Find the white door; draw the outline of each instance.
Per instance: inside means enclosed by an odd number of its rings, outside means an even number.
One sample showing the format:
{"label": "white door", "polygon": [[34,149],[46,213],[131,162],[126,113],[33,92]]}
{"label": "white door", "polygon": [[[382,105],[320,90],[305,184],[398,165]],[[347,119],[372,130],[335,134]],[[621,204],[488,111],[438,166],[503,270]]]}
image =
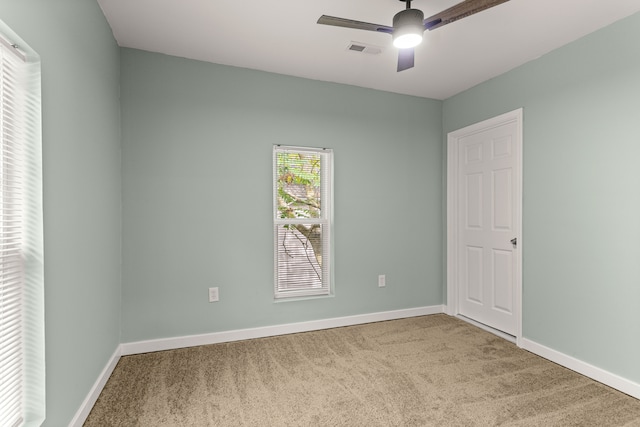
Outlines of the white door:
{"label": "white door", "polygon": [[493,119],[450,134],[450,145],[452,136],[455,142],[450,148],[455,149],[457,176],[455,182],[456,212],[452,212],[456,230],[455,252],[457,287],[457,313],[510,335],[519,336],[520,314],[520,258],[519,254],[520,238],[521,184],[521,121],[502,116],[501,120]]}

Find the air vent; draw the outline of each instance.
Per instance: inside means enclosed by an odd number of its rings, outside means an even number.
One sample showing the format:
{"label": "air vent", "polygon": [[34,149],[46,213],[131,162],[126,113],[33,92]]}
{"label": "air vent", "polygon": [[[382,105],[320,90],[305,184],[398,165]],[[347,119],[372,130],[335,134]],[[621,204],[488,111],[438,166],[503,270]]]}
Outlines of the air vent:
{"label": "air vent", "polygon": [[347,51],[348,50],[361,53],[365,53],[374,55],[382,53],[382,48],[378,46],[371,45],[360,42],[356,42],[352,41],[347,47]]}

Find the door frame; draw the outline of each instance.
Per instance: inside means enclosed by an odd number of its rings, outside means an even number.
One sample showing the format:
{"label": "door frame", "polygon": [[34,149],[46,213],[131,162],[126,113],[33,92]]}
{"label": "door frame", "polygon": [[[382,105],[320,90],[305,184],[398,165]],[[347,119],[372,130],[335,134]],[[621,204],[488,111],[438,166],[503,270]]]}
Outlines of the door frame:
{"label": "door frame", "polygon": [[[522,272],[523,250],[522,227],[523,175],[523,109],[520,108],[448,133],[447,138],[447,210],[446,214],[447,224],[447,265],[446,276],[447,304],[446,313],[452,316],[459,316],[458,300],[459,294],[458,263],[458,251],[459,247],[458,232],[458,195],[459,173],[458,163],[459,141],[467,136],[509,123],[516,122],[516,135],[515,142],[518,147],[516,158],[516,165],[519,170],[515,179],[517,180],[516,187],[521,195],[513,202],[516,210],[516,224],[514,224],[514,232],[517,239],[517,248],[515,252],[517,263],[515,274],[514,305],[516,324],[516,345],[521,346],[522,336]],[[495,331],[500,336],[506,335]],[[494,332],[489,326],[485,328]]]}

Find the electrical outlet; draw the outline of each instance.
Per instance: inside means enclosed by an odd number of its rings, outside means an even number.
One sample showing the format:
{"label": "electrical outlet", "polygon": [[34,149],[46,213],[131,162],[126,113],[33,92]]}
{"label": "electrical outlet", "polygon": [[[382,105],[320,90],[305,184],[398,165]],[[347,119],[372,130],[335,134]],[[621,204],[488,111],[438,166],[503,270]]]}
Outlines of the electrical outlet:
{"label": "electrical outlet", "polygon": [[385,275],[379,275],[378,278],[378,286],[381,287],[385,287],[386,285],[386,279]]}
{"label": "electrical outlet", "polygon": [[215,302],[219,301],[219,291],[218,287],[212,287],[210,288],[209,289],[209,302]]}

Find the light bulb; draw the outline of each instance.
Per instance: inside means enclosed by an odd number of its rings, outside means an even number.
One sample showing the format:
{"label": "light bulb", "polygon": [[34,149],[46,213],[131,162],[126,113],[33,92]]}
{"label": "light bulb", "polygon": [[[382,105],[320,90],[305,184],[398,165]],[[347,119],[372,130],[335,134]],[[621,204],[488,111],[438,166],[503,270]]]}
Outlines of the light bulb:
{"label": "light bulb", "polygon": [[421,34],[408,33],[400,36],[396,37],[393,42],[394,46],[401,49],[412,48],[420,44],[423,38]]}

